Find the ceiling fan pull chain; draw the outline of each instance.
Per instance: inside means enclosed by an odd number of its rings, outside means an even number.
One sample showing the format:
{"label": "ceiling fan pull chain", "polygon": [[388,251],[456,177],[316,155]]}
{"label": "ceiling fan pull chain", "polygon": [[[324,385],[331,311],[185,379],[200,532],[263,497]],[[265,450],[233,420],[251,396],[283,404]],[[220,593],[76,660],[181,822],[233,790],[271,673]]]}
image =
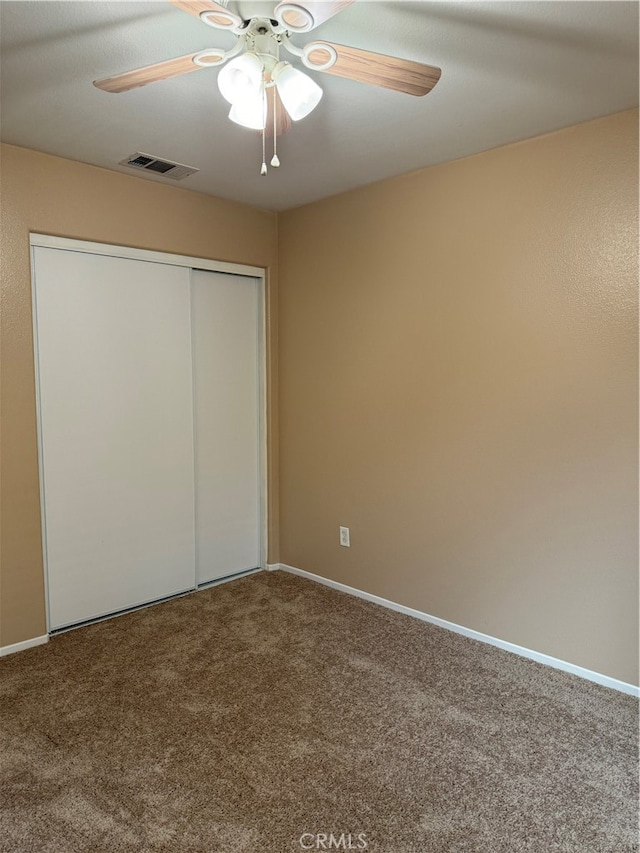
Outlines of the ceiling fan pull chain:
{"label": "ceiling fan pull chain", "polygon": [[281,165],[277,154],[277,90],[274,84],[273,89],[273,156],[270,165],[277,168]]}
{"label": "ceiling fan pull chain", "polygon": [[262,163],[260,172],[261,176],[267,176],[266,153],[266,136],[267,114],[267,94],[265,86],[266,86],[266,74],[263,66],[262,75],[262,105],[263,109],[262,128],[261,134],[262,136]]}
{"label": "ceiling fan pull chain", "polygon": [[260,173],[263,176],[267,175],[267,168],[265,154],[265,138],[266,128],[263,124],[262,133],[262,163]]}

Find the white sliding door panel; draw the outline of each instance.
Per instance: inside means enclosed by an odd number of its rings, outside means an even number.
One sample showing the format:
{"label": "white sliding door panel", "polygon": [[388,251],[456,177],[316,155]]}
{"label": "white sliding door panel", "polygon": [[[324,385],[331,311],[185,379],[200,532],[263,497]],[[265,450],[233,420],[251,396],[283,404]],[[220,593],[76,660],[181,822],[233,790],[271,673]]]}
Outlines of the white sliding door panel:
{"label": "white sliding door panel", "polygon": [[260,566],[260,491],[261,487],[259,443],[260,428],[259,379],[259,281],[254,278],[229,274],[192,270],[192,336],[193,340],[196,495],[196,551],[198,584],[238,572]]}
{"label": "white sliding door panel", "polygon": [[35,246],[34,259],[42,477],[50,625],[54,629],[150,601],[195,587],[193,420],[189,269],[174,266]]}

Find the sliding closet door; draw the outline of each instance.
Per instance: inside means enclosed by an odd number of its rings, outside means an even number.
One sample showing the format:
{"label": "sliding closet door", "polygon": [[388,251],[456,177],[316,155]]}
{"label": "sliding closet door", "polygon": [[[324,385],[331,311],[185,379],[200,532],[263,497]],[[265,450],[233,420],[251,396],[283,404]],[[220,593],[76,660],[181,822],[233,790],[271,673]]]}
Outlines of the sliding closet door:
{"label": "sliding closet door", "polygon": [[259,442],[260,409],[259,400],[259,285],[257,279],[243,276],[194,270],[192,274],[192,328],[194,359],[194,404],[195,432],[197,581],[201,583],[260,566],[260,465]]}
{"label": "sliding closet door", "polygon": [[45,533],[50,625],[54,629],[193,588],[195,579],[193,438],[189,271],[183,267],[38,247],[34,249],[36,317]]}

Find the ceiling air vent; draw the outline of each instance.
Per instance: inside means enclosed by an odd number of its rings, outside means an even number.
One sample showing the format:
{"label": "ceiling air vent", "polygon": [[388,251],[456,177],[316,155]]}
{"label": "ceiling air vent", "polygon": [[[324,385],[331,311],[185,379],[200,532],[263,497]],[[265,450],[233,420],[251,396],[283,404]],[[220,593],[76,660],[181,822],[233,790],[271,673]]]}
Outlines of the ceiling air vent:
{"label": "ceiling air vent", "polygon": [[161,159],[151,155],[138,152],[118,162],[120,165],[157,174],[175,180],[180,180],[200,170],[197,168]]}

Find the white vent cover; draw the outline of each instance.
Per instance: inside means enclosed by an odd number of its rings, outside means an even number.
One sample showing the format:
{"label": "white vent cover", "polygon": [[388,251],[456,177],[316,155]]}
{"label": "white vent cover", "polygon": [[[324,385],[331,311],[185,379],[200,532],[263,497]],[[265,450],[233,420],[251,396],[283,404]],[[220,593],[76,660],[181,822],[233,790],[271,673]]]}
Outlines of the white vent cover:
{"label": "white vent cover", "polygon": [[159,158],[153,155],[137,152],[119,162],[120,165],[146,171],[157,175],[175,180],[180,180],[199,171],[199,169]]}

